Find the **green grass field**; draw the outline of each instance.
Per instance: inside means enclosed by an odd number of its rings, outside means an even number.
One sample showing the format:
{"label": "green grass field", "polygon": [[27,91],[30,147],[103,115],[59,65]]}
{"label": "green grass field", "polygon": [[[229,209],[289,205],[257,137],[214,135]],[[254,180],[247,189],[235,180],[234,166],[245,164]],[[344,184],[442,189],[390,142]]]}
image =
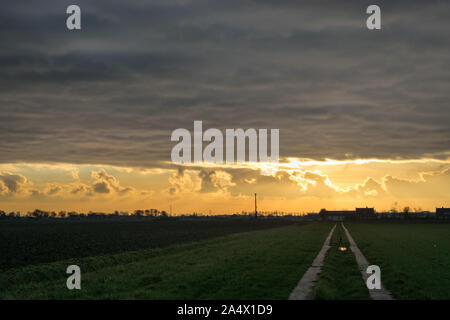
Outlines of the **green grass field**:
{"label": "green grass field", "polygon": [[[0,299],[286,299],[315,258],[334,223],[293,224],[282,220],[200,220],[190,221],[175,220],[159,221],[110,221],[68,222],[36,221],[8,222],[0,225],[1,272],[0,277]],[[381,267],[381,280],[395,299],[450,299],[450,224],[355,222],[346,222],[345,224],[368,261]],[[349,300],[370,299],[351,249],[341,252],[336,249],[340,237],[348,248],[348,241],[342,229],[338,224],[319,279],[313,293],[316,300]],[[66,267],[72,263],[81,267],[82,290],[67,290],[66,285]]]}
{"label": "green grass field", "polygon": [[[328,223],[314,223],[303,225],[294,225],[258,231],[239,233],[191,243],[170,245],[166,247],[113,254],[71,259],[51,263],[31,265],[7,270],[0,275],[0,299],[7,299],[286,299],[303,274],[311,264],[330,230],[332,225]],[[81,282],[82,289],[69,291],[66,287],[66,267],[71,264],[79,265],[82,273]]]}
{"label": "green grass field", "polygon": [[381,279],[383,283],[391,292],[395,299],[450,299],[450,224],[366,223],[349,222],[345,224],[362,252],[371,264],[375,264],[381,267]]}
{"label": "green grass field", "polygon": [[[331,247],[328,251],[320,277],[314,290],[313,294],[313,298],[317,300],[353,300],[370,299],[369,293],[360,273],[354,254],[350,249],[348,240],[339,222],[336,227],[335,231],[331,240]],[[338,251],[339,243],[348,249],[345,251]]]}
{"label": "green grass field", "polygon": [[234,233],[261,230],[290,224],[294,222],[284,219],[253,219],[246,217],[231,217],[226,219],[212,218],[178,219],[180,218],[160,219],[91,220],[49,219],[0,221],[0,271],[15,267],[58,261],[65,259],[102,255],[143,249],[156,248],[179,243],[193,242]]}

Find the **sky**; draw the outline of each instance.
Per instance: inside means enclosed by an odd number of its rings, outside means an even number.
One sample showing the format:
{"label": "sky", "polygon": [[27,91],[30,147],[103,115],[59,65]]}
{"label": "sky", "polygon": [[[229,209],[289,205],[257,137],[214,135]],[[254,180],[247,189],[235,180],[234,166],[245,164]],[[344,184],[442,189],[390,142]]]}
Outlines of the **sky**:
{"label": "sky", "polygon": [[[367,30],[366,25],[368,1],[307,1],[231,0],[75,1],[81,8],[82,31],[69,31],[66,27],[66,8],[74,1],[7,1],[1,3],[0,21],[0,210],[30,211],[37,208],[47,210],[107,211],[155,208],[169,211],[170,204],[174,214],[196,212],[229,213],[253,210],[253,193],[258,193],[260,211],[308,212],[329,209],[351,209],[358,206],[372,206],[381,211],[409,206],[413,209],[434,211],[436,207],[449,206],[450,166],[450,3],[446,1],[376,1],[381,8],[382,30]],[[203,128],[280,128],[280,165],[264,171],[261,164],[172,164],[170,155],[175,143],[170,140],[171,133],[179,127],[193,131],[194,120],[203,120]]]}

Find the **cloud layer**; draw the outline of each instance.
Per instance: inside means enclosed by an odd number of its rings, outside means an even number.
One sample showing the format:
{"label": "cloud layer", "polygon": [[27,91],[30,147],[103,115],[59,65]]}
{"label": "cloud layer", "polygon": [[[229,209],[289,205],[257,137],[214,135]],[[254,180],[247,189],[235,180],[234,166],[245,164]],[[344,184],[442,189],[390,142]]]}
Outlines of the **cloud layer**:
{"label": "cloud layer", "polygon": [[[162,161],[170,161],[171,131],[181,127],[192,130],[193,120],[203,120],[205,128],[280,128],[280,155],[313,158],[419,158],[425,155],[442,159],[450,148],[450,113],[448,107],[450,91],[450,33],[450,4],[443,1],[378,1],[382,11],[382,31],[368,31],[365,27],[367,1],[210,1],[204,0],[164,1],[78,1],[82,11],[82,32],[68,32],[65,27],[65,8],[70,3],[43,0],[36,4],[13,0],[3,4],[0,14],[0,36],[3,42],[0,57],[0,162],[55,162],[108,164],[130,166],[158,167]],[[97,185],[98,192],[110,190],[105,182]],[[204,186],[209,189],[206,175]]]}
{"label": "cloud layer", "polygon": [[390,160],[358,163],[345,161],[336,161],[332,163],[292,159],[279,165],[278,170],[271,173],[267,170],[261,171],[259,167],[245,166],[180,166],[176,169],[161,169],[151,171],[111,166],[14,164],[0,165],[0,200],[3,210],[31,210],[36,208],[56,210],[96,210],[107,211],[152,208],[169,209],[168,204],[174,204],[177,213],[198,212],[232,213],[253,208],[253,194],[257,192],[262,210],[280,210],[299,212],[316,211],[323,207],[331,209],[351,208],[357,206],[373,206],[378,210],[387,210],[393,207],[406,206],[431,210],[437,207],[450,205],[448,201],[448,191],[450,187],[450,161],[415,160],[410,163]]}

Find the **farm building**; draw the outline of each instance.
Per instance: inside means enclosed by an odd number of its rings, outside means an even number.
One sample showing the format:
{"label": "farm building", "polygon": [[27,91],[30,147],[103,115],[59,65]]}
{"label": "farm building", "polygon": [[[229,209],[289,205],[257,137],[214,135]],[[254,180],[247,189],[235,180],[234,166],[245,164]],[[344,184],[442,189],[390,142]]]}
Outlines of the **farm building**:
{"label": "farm building", "polygon": [[436,217],[439,218],[450,219],[450,208],[446,208],[442,207],[443,208],[436,208]]}
{"label": "farm building", "polygon": [[356,208],[355,212],[356,216],[356,218],[360,218],[364,219],[371,218],[376,218],[376,216],[374,208],[370,208],[367,207],[363,208]]}
{"label": "farm building", "polygon": [[322,209],[319,214],[323,220],[336,221],[343,221],[346,219],[363,219],[376,218],[376,216],[374,208],[370,208],[366,207],[367,208],[357,208],[353,211],[348,210],[334,211],[329,211],[325,209]]}

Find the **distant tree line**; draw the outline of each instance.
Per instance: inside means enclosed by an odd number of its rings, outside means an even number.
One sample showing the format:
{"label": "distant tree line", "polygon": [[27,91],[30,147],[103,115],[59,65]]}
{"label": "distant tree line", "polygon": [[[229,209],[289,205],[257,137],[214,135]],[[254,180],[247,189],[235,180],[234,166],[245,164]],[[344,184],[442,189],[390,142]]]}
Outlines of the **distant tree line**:
{"label": "distant tree line", "polygon": [[0,209],[0,219],[13,218],[28,218],[37,219],[54,218],[69,219],[86,218],[99,219],[103,218],[126,217],[154,217],[165,218],[169,216],[166,211],[160,211],[156,209],[136,210],[131,213],[124,211],[117,211],[117,210],[112,213],[94,212],[91,211],[87,213],[79,213],[75,211],[68,211],[70,212],[62,211],[57,212],[55,211],[48,211],[37,209],[33,210],[35,211],[30,211],[23,215],[18,211],[16,212],[10,212],[8,213]]}

